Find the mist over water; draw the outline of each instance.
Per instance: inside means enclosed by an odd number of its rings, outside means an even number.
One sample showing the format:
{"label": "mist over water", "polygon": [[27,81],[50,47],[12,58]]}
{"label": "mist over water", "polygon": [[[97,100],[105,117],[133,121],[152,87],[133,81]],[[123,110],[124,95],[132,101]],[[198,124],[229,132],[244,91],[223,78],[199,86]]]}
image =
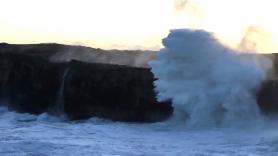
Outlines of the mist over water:
{"label": "mist over water", "polygon": [[195,127],[204,127],[209,126],[243,124],[261,120],[261,115],[257,104],[255,95],[259,88],[261,83],[266,78],[266,70],[265,66],[260,64],[261,62],[255,59],[250,55],[243,55],[239,52],[226,47],[219,42],[208,32],[201,30],[176,29],[171,31],[169,35],[163,41],[164,48],[157,53],[157,58],[149,63],[152,68],[152,71],[157,79],[154,83],[157,94],[158,101],[171,100],[175,108],[175,117],[184,117],[187,121],[187,125]]}

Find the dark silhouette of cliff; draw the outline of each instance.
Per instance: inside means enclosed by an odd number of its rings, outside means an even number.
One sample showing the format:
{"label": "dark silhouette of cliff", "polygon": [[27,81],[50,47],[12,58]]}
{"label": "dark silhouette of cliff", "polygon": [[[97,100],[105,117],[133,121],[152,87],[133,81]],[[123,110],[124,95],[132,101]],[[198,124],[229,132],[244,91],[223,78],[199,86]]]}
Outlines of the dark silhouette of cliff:
{"label": "dark silhouette of cliff", "polygon": [[[3,101],[6,101],[8,108],[19,112],[26,112],[34,114],[39,114],[45,112],[56,114],[64,113],[71,119],[84,119],[92,117],[101,117],[119,121],[154,122],[164,120],[172,114],[173,109],[170,102],[157,102],[155,96],[153,84],[154,79],[152,74],[148,68],[135,67],[131,66],[102,63],[91,63],[74,60],[60,61],[53,61],[54,57],[61,52],[67,51],[67,49],[76,49],[82,51],[82,48],[88,49],[87,47],[59,45],[59,44],[18,45],[3,44],[0,44],[0,95]],[[100,50],[103,55],[110,55],[111,52],[107,52]],[[97,50],[92,48],[92,53]]]}
{"label": "dark silhouette of cliff", "polygon": [[[13,45],[4,43],[0,43],[0,96],[2,101],[6,101],[8,107],[19,112],[26,112],[36,114],[47,112],[58,115],[64,113],[71,119],[84,119],[92,117],[101,117],[119,121],[153,122],[157,121],[161,121],[171,116],[173,109],[170,102],[158,102],[156,101],[153,83],[154,79],[147,64],[148,60],[154,57],[155,52],[149,51],[133,51],[105,50],[79,46],[73,46],[57,44],[45,44]],[[269,114],[278,113],[278,54],[268,54],[264,56],[271,58],[273,62],[273,68],[271,73],[262,85],[257,94],[257,98],[258,104],[262,112]]]}

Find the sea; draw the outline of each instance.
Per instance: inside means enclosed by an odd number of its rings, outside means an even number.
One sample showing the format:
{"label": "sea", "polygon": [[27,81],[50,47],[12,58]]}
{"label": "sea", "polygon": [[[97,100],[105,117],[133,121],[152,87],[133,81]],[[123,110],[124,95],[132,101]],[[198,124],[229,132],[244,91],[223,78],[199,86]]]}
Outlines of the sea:
{"label": "sea", "polygon": [[52,116],[46,113],[39,115],[23,114],[10,111],[5,107],[0,107],[0,156],[47,156],[60,155],[75,156],[79,155],[90,156],[168,156],[232,156],[278,156],[278,124],[276,119],[269,119],[263,124],[245,126],[227,127],[194,128],[186,126],[183,121],[174,121],[170,119],[163,122],[145,124],[116,122],[103,119],[95,118],[79,121],[70,121],[63,117],[58,117]]}

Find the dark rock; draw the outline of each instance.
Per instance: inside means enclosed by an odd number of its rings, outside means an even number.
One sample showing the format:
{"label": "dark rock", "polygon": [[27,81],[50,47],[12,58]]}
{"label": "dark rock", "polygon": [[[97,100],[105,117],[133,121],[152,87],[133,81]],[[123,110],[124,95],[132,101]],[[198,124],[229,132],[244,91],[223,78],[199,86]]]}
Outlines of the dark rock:
{"label": "dark rock", "polygon": [[169,103],[158,103],[155,99],[155,94],[153,91],[153,76],[149,69],[139,68],[132,68],[125,66],[102,64],[94,64],[84,63],[76,61],[72,61],[70,64],[68,76],[66,76],[65,84],[65,90],[64,94],[65,98],[65,111],[70,118],[86,118],[92,115],[123,121],[137,121],[141,122],[146,121],[158,121],[167,117],[172,113],[172,109]]}
{"label": "dark rock", "polygon": [[47,111],[50,106],[54,105],[53,101],[57,98],[57,91],[59,88],[61,81],[61,77],[65,68],[65,64],[57,64],[51,63],[45,60],[40,57],[24,55],[20,54],[8,53],[0,53],[0,70],[1,74],[0,79],[1,93],[1,97],[6,99],[4,100],[9,102],[9,108],[16,110],[20,112],[27,112],[37,114]]}
{"label": "dark rock", "polygon": [[20,45],[12,44],[0,43],[0,53],[10,53],[10,52],[42,57],[52,61],[53,62],[68,62],[72,59],[78,60],[84,62],[90,62],[112,64],[116,64],[132,66],[137,67],[148,67],[148,61],[155,57],[156,51],[127,50],[106,50],[87,47],[81,46],[77,46],[57,44],[51,43],[53,44],[24,44]]}
{"label": "dark rock", "polygon": [[154,122],[164,120],[172,114],[173,109],[169,101],[160,103],[156,101],[153,89],[153,76],[148,68],[140,68],[120,65],[116,65],[96,63],[86,63],[78,61],[74,61],[62,63],[57,63],[51,62],[49,58],[58,51],[63,49],[67,46],[54,44],[32,45],[16,45],[0,44],[0,96],[8,102],[8,107],[19,112],[28,112],[34,114],[39,114],[44,112],[57,113],[62,111],[71,119],[84,119],[92,117],[101,117],[119,121]]}
{"label": "dark rock", "polygon": [[267,80],[267,81],[263,83],[261,88],[257,95],[257,101],[259,106],[262,111],[263,112],[267,114],[276,113],[278,113],[278,80]]}
{"label": "dark rock", "polygon": [[262,112],[266,114],[271,114],[278,113],[278,54],[276,53],[272,53],[274,54],[264,54],[262,55],[269,58],[272,60],[273,66],[271,70],[269,71],[268,76],[266,81],[261,84],[261,87],[257,94],[257,102]]}

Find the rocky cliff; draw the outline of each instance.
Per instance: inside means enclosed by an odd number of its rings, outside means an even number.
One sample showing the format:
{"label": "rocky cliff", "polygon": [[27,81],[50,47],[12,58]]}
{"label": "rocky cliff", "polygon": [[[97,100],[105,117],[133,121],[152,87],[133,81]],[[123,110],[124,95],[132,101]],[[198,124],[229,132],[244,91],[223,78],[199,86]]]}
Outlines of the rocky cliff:
{"label": "rocky cliff", "polygon": [[[170,102],[157,102],[155,98],[155,94],[153,90],[153,75],[147,67],[147,61],[154,56],[154,52],[140,51],[107,51],[99,49],[77,46],[71,46],[56,44],[13,45],[0,43],[0,99],[12,110],[37,114],[47,112],[58,115],[65,114],[71,119],[84,119],[96,116],[119,121],[153,122],[163,120],[171,116],[173,109]],[[262,111],[267,114],[278,113],[278,54],[270,54],[266,56],[273,60],[273,70],[271,76],[262,84],[257,96],[258,105]],[[136,62],[137,57],[140,61]],[[75,58],[78,60],[71,60]]]}
{"label": "rocky cliff", "polygon": [[60,114],[64,113],[71,119],[84,119],[95,116],[120,121],[153,122],[164,120],[172,114],[173,108],[169,102],[157,102],[155,98],[155,94],[153,90],[153,76],[148,68],[141,68],[122,65],[95,63],[89,63],[73,60],[66,62],[61,61],[57,62],[51,61],[58,52],[63,51],[68,47],[64,45],[52,44],[30,45],[18,45],[0,44],[0,96],[10,109],[22,112],[27,112],[35,114],[46,112],[54,114]]}
{"label": "rocky cliff", "polygon": [[269,57],[272,61],[273,65],[271,73],[267,80],[261,85],[261,89],[259,91],[257,95],[257,101],[260,108],[263,113],[268,114],[274,114],[278,113],[278,53],[273,53],[275,54],[267,54],[266,57]]}

